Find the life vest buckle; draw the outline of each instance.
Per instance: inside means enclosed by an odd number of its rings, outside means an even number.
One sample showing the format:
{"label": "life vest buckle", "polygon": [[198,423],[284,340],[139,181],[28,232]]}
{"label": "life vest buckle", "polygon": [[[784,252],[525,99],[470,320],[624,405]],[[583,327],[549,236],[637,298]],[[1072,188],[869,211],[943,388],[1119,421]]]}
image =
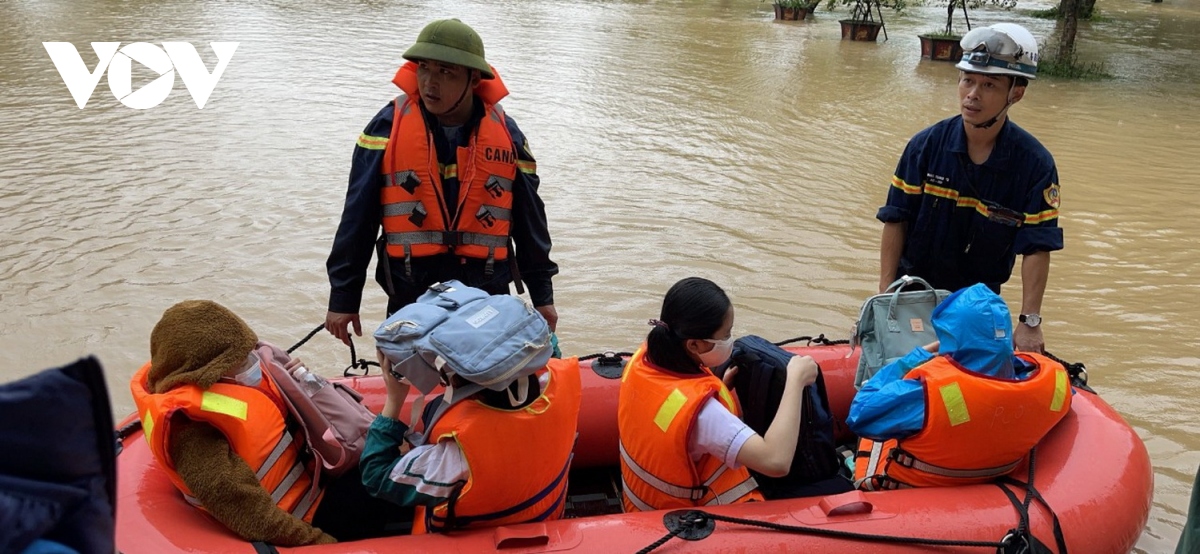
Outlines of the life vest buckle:
{"label": "life vest buckle", "polygon": [[423,205],[418,203],[413,209],[407,219],[416,227],[421,227],[428,214]]}
{"label": "life vest buckle", "polygon": [[441,233],[442,238],[441,245],[453,248],[462,245],[462,232],[458,231],[445,231]]}

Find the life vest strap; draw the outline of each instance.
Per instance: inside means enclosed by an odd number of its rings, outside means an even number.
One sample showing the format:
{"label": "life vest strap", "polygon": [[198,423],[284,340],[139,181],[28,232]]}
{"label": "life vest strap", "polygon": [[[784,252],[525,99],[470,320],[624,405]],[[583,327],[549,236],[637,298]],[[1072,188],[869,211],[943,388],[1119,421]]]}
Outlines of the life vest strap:
{"label": "life vest strap", "polygon": [[[445,523],[453,517],[456,527],[463,527],[474,523],[504,518],[519,513],[532,507],[558,489],[567,475],[573,453],[558,475],[548,486],[541,490],[525,501],[505,509],[471,516],[452,515],[444,518],[433,514],[430,520],[432,530],[444,530]],[[553,505],[560,504],[565,495],[564,487]],[[541,514],[537,517],[545,518],[547,514]]]}
{"label": "life vest strap", "polygon": [[649,505],[634,494],[633,493],[629,484],[622,477],[622,489],[623,493],[628,500],[641,511],[652,511],[655,509]]}
{"label": "life vest strap", "polygon": [[410,195],[421,182],[413,170],[407,170],[385,175],[385,186],[398,186],[404,188]]}
{"label": "life vest strap", "polygon": [[642,468],[629,455],[621,442],[619,446],[621,456],[630,471],[645,483],[665,494],[695,503],[702,499],[709,490],[707,485],[698,487],[685,487],[666,482]]}
{"label": "life vest strap", "polygon": [[398,202],[383,204],[382,209],[383,217],[404,216],[411,216],[417,208],[423,206],[422,202],[418,201],[407,201],[405,202]]}
{"label": "life vest strap", "polygon": [[292,433],[285,431],[276,445],[256,473],[256,478],[261,482],[280,458],[287,450],[294,440]]}
{"label": "life vest strap", "polygon": [[499,248],[507,246],[507,237],[477,233],[456,231],[414,231],[410,232],[387,233],[387,245],[403,245],[407,247],[416,244],[432,244],[453,247],[467,245],[473,245],[494,248]]}
{"label": "life vest strap", "polygon": [[971,470],[960,470],[945,468],[924,462],[899,448],[895,448],[892,455],[894,461],[901,466],[927,473],[952,478],[988,478],[1002,476],[1014,470],[1020,463],[1021,459],[1001,466]]}
{"label": "life vest strap", "polygon": [[758,483],[751,475],[744,481],[724,492],[715,496],[716,497],[705,505],[724,505],[731,504],[744,496],[753,492],[758,488]]}

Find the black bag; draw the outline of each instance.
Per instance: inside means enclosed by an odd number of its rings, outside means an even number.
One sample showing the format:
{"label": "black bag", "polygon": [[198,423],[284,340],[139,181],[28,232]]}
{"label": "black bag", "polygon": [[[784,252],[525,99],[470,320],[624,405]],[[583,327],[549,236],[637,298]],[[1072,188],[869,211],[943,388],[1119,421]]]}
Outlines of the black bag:
{"label": "black bag", "polygon": [[[839,471],[841,458],[836,451],[833,419],[823,377],[818,369],[818,376],[814,384],[805,388],[801,414],[800,434],[790,471],[786,477],[774,478],[751,471],[766,499],[783,498],[840,492],[851,489],[837,484],[833,488],[844,489],[834,491],[824,487],[806,492],[810,485],[836,477]],[[750,335],[735,340],[730,364],[739,367],[733,383],[743,409],[743,421],[760,436],[765,435],[779,408],[786,380],[786,367],[794,354],[758,336]]]}

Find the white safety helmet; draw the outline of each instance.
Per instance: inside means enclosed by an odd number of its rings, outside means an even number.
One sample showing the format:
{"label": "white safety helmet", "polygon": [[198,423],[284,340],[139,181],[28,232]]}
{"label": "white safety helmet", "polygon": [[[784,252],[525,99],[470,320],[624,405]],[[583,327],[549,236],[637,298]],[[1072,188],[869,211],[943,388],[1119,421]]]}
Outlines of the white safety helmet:
{"label": "white safety helmet", "polygon": [[959,69],[967,72],[1022,77],[1032,80],[1036,78],[1038,55],[1038,46],[1032,34],[1025,27],[1012,23],[1000,23],[985,27],[977,28],[967,33],[960,41],[964,57],[955,65]]}

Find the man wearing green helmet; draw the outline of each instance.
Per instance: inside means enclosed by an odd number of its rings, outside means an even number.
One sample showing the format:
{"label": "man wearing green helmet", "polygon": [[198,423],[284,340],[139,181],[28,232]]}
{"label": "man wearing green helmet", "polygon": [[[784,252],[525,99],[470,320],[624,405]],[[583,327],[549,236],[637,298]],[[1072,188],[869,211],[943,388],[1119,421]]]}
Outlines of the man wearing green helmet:
{"label": "man wearing green helmet", "polygon": [[355,149],[343,213],[326,266],[331,286],[326,329],[348,345],[350,327],[361,337],[360,308],[362,291],[373,250],[378,256],[376,279],[389,296],[387,315],[412,302],[432,284],[455,279],[494,294],[508,294],[510,281],[521,294],[527,284],[533,304],[555,330],[557,319],[551,279],[559,270],[549,256],[551,242],[534,159],[523,133],[498,104],[508,91],[495,70],[486,61],[482,39],[472,28],[455,18],[430,22],[403,56],[406,60],[392,80],[404,93],[384,107],[361,133]]}
{"label": "man wearing green helmet", "polygon": [[955,66],[960,70],[958,84],[960,114],[925,129],[910,140],[894,174],[885,205],[876,214],[884,224],[880,253],[880,292],[901,275],[920,276],[935,287],[955,291],[981,282],[997,293],[1011,275],[1017,254],[1022,256],[1020,317],[1013,334],[1016,349],[1041,353],[1044,349],[1040,311],[1049,272],[1050,252],[1063,249],[1063,232],[1058,226],[1059,186],[1055,161],[1038,140],[1007,118],[1008,109],[1023,98],[1029,81],[1037,77],[1038,46],[1031,33],[1020,25],[1005,23],[975,29],[962,38],[963,59]]}

